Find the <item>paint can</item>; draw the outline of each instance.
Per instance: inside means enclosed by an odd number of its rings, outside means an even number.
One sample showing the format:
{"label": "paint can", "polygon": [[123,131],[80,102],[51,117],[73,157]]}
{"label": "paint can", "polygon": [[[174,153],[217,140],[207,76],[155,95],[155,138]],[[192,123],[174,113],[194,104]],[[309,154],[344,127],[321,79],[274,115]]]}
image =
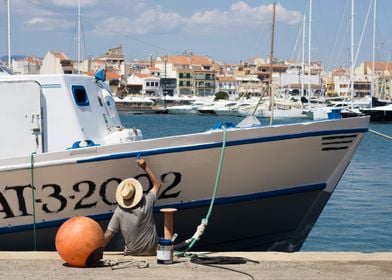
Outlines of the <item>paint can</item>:
{"label": "paint can", "polygon": [[173,262],[173,252],[174,250],[173,245],[173,241],[169,239],[160,238],[158,243],[157,252],[157,263],[160,264],[172,264]]}

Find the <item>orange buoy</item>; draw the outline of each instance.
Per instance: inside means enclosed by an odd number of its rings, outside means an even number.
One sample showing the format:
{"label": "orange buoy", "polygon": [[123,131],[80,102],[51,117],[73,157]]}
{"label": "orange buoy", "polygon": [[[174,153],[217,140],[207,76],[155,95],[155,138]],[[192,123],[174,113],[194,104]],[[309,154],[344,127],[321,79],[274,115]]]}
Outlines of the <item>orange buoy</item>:
{"label": "orange buoy", "polygon": [[70,219],[63,223],[56,233],[55,243],[56,249],[61,258],[70,265],[80,267],[84,267],[98,263],[102,259],[104,244],[104,236],[102,228],[97,222],[90,218],[81,216],[77,216]]}

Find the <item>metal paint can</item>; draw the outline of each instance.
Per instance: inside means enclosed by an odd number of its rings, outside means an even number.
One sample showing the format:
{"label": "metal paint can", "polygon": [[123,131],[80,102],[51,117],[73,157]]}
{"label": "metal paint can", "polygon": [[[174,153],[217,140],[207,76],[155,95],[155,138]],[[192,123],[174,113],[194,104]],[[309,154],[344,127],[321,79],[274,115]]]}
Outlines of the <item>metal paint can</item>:
{"label": "metal paint can", "polygon": [[160,264],[172,264],[173,262],[173,241],[169,239],[160,238],[158,243],[157,252],[157,263]]}

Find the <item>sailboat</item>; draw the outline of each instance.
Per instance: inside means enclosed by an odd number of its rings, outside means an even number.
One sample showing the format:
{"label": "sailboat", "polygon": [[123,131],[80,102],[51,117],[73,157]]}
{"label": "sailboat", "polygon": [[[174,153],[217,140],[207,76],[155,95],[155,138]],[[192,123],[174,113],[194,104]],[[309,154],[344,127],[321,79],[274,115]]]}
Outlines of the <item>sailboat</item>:
{"label": "sailboat", "polygon": [[[308,118],[302,107],[301,101],[293,101],[291,97],[281,96],[275,97],[275,90],[272,85],[273,63],[274,49],[275,27],[276,5],[274,1],[273,6],[273,12],[271,34],[271,47],[269,56],[270,64],[269,70],[270,72],[270,78],[268,87],[263,89],[263,93],[260,98],[258,102],[245,106],[238,108],[238,114],[241,116],[253,116],[261,118],[269,118],[271,124],[273,119],[298,118]],[[269,97],[268,100],[263,98],[264,93],[267,93]]]}
{"label": "sailboat", "polygon": [[392,122],[392,104],[390,100],[381,101],[377,99],[374,95],[375,91],[375,87],[374,83],[375,79],[375,44],[376,24],[377,4],[377,0],[373,0],[373,44],[372,67],[372,84],[371,91],[372,97],[371,108],[365,108],[360,111],[370,116],[370,122]]}

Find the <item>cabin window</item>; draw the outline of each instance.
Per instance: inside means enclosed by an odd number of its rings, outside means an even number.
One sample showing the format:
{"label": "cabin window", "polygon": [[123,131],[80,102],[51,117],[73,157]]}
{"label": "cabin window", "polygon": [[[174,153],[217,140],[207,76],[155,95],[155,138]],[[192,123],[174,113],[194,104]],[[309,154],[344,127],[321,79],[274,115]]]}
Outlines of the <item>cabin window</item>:
{"label": "cabin window", "polygon": [[72,88],[72,92],[75,103],[79,106],[89,106],[89,101],[87,93],[84,87],[82,86],[77,85],[73,85]]}

